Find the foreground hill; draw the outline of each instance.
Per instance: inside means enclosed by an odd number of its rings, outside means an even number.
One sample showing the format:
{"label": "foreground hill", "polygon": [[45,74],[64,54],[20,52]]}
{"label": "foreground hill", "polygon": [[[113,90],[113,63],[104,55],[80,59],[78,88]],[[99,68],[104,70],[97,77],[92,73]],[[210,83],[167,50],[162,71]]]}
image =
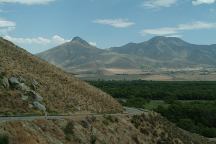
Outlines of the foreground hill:
{"label": "foreground hill", "polygon": [[122,74],[123,73],[127,73],[131,70],[138,71],[149,70],[170,69],[179,69],[207,67],[215,67],[216,63],[216,45],[197,45],[188,43],[178,38],[162,37],[155,37],[146,42],[138,43],[130,43],[126,45],[119,47],[115,47],[108,49],[101,49],[94,47],[90,45],[85,41],[80,38],[75,37],[72,41],[42,53],[38,54],[38,56],[45,60],[62,68],[67,71],[77,73],[82,73],[83,71],[87,73],[105,73],[114,72],[119,70],[123,70]]}
{"label": "foreground hill", "polygon": [[208,139],[195,134],[190,133],[180,129],[159,115],[155,113],[151,112],[147,112],[139,116],[128,117],[124,116],[112,116],[82,117],[70,119],[60,120],[46,120],[24,121],[10,122],[4,123],[0,123],[0,141],[9,141],[10,144],[72,144],[70,143],[77,144],[137,144],[216,144]]}
{"label": "foreground hill", "polygon": [[41,60],[20,48],[12,43],[1,38],[0,41],[0,100],[0,115],[7,114],[24,114],[39,113],[42,111],[50,113],[60,113],[62,114],[87,111],[85,112],[119,112],[123,110],[120,104],[107,94],[71,76],[59,69]]}

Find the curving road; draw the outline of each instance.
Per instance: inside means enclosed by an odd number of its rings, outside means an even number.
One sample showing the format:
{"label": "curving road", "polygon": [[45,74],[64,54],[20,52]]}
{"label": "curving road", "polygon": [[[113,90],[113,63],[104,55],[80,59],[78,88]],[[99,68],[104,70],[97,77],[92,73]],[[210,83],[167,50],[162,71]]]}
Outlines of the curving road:
{"label": "curving road", "polygon": [[110,114],[80,114],[66,115],[62,115],[46,116],[0,116],[0,122],[4,122],[19,121],[26,121],[41,120],[45,120],[43,119],[50,120],[56,120],[73,119],[84,118],[88,116],[103,117],[104,115],[109,116],[119,116],[117,117],[124,116],[128,116],[139,115],[145,112],[149,112],[147,110],[141,109],[132,108],[124,107],[125,111],[124,113]]}

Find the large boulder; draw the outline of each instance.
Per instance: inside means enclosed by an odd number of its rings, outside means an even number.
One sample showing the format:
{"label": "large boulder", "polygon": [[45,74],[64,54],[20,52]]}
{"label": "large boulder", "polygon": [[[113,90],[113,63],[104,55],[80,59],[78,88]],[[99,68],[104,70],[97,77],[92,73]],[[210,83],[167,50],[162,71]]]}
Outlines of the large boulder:
{"label": "large boulder", "polygon": [[21,99],[24,101],[26,101],[30,98],[28,96],[24,95],[22,95]]}
{"label": "large boulder", "polygon": [[43,97],[39,94],[32,90],[28,91],[29,95],[33,97],[32,98],[34,101],[38,101],[39,102],[43,101]]}
{"label": "large boulder", "polygon": [[36,110],[37,109],[41,111],[45,111],[44,112],[46,111],[46,107],[42,104],[37,101],[35,101],[33,102],[33,106]]}
{"label": "large boulder", "polygon": [[26,81],[26,79],[21,76],[18,76],[18,81],[22,83],[25,83]]}
{"label": "large boulder", "polygon": [[10,79],[9,77],[9,83],[13,86],[15,87],[16,86],[20,84],[19,80],[15,77],[11,77]]}
{"label": "large boulder", "polygon": [[33,85],[31,85],[33,90],[36,90],[39,85],[39,83],[34,79],[33,78],[32,84]]}
{"label": "large boulder", "polygon": [[29,91],[31,89],[24,83],[20,83],[15,87],[18,89],[24,91]]}
{"label": "large boulder", "polygon": [[19,78],[13,77],[9,78],[9,82],[13,88],[15,88],[22,91],[28,91],[31,89],[23,82],[25,81],[23,77],[19,76]]}

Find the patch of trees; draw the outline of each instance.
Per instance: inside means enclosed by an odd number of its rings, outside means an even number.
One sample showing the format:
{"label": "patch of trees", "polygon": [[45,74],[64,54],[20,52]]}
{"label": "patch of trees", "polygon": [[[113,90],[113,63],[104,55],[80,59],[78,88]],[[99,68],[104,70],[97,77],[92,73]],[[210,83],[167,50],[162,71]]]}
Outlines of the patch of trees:
{"label": "patch of trees", "polygon": [[144,81],[140,80],[130,81],[103,81],[100,80],[96,81],[89,81],[89,83],[101,89],[116,98],[141,98],[153,100],[164,100],[168,99],[187,100],[216,100],[216,82],[202,82],[198,81],[190,82],[174,82]]}
{"label": "patch of trees", "polygon": [[200,134],[207,137],[212,137],[210,138],[216,137],[216,102],[210,102],[212,103],[206,102],[194,102],[186,103],[178,102],[174,102],[167,107],[159,106],[156,111],[160,113],[169,120],[175,123],[180,127],[191,132]]}
{"label": "patch of trees", "polygon": [[[202,81],[187,82],[183,81],[175,82],[143,81],[139,80],[135,81],[102,81],[89,81],[89,83],[97,87],[113,96],[115,98],[120,99],[123,105],[131,107],[145,108],[145,104],[149,103],[150,100],[163,100],[165,103],[155,109],[158,112],[181,128],[187,130],[191,132],[200,134],[207,137],[216,137],[216,82],[200,82]],[[178,101],[182,99],[184,101]]]}
{"label": "patch of trees", "polygon": [[4,135],[0,134],[0,144],[9,144],[9,137],[6,135]]}

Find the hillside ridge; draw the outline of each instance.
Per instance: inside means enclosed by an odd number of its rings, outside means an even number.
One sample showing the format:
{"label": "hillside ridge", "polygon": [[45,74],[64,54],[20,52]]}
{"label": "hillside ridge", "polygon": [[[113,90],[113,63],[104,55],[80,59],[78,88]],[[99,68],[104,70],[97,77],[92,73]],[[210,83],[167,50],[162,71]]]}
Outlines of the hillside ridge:
{"label": "hillside ridge", "polygon": [[[59,113],[63,114],[79,112],[95,112],[99,113],[108,112],[118,112],[122,111],[121,105],[109,95],[94,87],[76,78],[56,67],[40,59],[20,48],[8,41],[0,38],[0,68],[2,69],[1,76],[0,75],[1,80],[9,81],[9,86],[7,88],[0,86],[1,89],[0,94],[1,101],[0,102],[0,115],[10,113],[14,114],[25,113],[34,113],[39,110],[32,108],[32,104],[38,106],[39,104],[35,104],[35,96],[39,99],[43,99],[43,103],[46,107],[47,113]],[[36,88],[32,87],[32,83],[37,83],[38,85]]]}

